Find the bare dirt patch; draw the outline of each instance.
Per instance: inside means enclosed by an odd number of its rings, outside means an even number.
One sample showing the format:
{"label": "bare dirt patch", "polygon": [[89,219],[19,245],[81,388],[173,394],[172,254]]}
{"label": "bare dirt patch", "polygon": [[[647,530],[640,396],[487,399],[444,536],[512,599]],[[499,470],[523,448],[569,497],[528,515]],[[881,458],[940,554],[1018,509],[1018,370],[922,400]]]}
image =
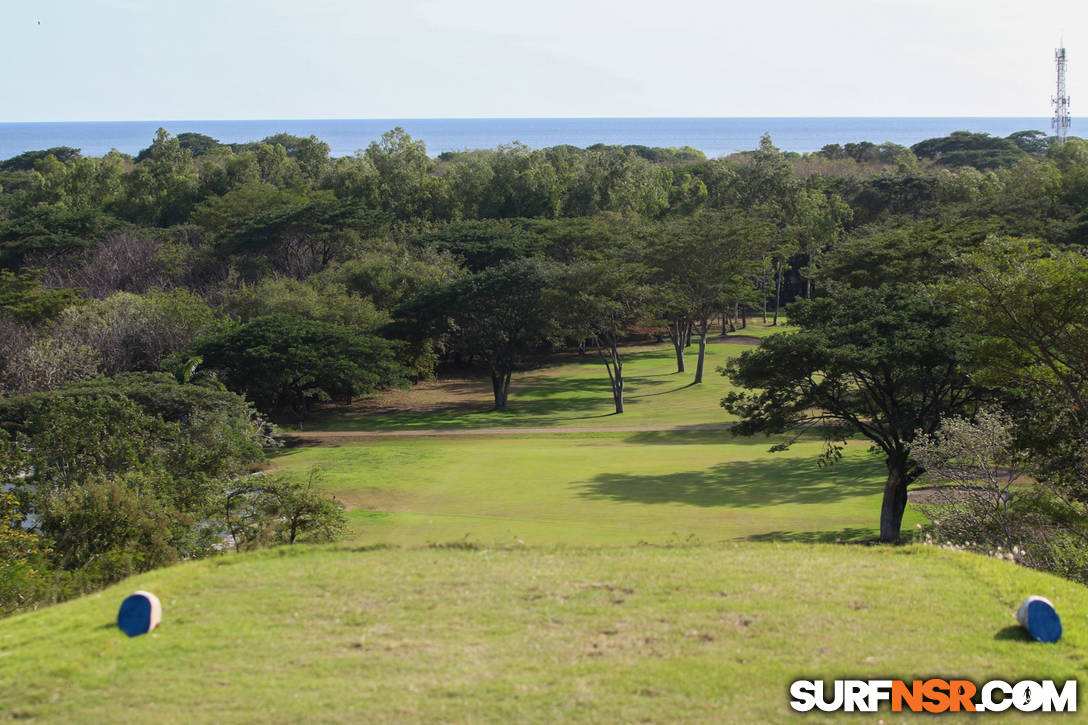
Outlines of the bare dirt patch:
{"label": "bare dirt patch", "polygon": [[370,415],[405,413],[424,413],[440,411],[454,411],[460,409],[476,409],[493,403],[493,397],[490,381],[486,379],[441,379],[417,383],[411,389],[386,391],[377,397],[356,401],[347,409],[352,412]]}
{"label": "bare dirt patch", "polygon": [[1004,498],[1011,498],[1010,494],[1005,493],[999,494],[991,489],[980,487],[929,486],[915,489],[908,491],[908,501],[915,504],[926,505],[946,505],[950,503],[957,503],[978,500],[982,495],[988,498],[999,495]]}

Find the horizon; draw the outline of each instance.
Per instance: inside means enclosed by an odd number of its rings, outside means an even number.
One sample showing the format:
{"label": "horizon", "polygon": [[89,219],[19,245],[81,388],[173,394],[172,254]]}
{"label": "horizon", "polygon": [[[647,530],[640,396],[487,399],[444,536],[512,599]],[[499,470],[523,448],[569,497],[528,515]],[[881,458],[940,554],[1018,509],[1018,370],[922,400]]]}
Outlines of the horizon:
{"label": "horizon", "polygon": [[184,133],[200,133],[224,144],[250,143],[281,133],[303,137],[314,136],[329,145],[331,157],[352,156],[393,128],[401,128],[412,138],[425,144],[429,155],[492,148],[514,143],[537,149],[566,145],[584,148],[596,145],[674,148],[692,147],[713,158],[756,149],[764,133],[782,150],[809,154],[827,145],[866,142],[878,144],[888,142],[906,146],[961,130],[1003,137],[1023,130],[1049,134],[1050,121],[1044,117],[599,117],[308,119],[240,119],[34,122],[0,123],[0,158],[10,158],[25,152],[64,146],[78,148],[86,156],[101,156],[113,149],[132,155],[149,146],[160,127],[175,136]]}

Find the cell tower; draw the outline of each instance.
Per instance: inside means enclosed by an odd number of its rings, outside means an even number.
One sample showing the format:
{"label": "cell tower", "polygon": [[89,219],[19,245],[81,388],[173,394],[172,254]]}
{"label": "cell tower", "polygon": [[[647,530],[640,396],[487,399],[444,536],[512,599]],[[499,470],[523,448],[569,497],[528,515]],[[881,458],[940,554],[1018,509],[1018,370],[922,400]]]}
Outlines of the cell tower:
{"label": "cell tower", "polygon": [[1067,132],[1071,122],[1069,110],[1070,100],[1066,93],[1066,51],[1063,46],[1055,50],[1055,59],[1057,70],[1057,95],[1052,100],[1054,108],[1054,116],[1052,120],[1052,127],[1055,132],[1057,144],[1062,144],[1066,140]]}

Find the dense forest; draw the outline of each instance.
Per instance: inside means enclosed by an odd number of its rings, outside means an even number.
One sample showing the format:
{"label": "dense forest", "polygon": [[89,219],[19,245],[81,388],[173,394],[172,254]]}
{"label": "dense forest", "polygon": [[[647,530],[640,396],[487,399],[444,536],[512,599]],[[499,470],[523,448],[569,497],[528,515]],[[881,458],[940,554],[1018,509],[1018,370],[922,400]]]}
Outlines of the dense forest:
{"label": "dense forest", "polygon": [[[898,541],[908,486],[928,469],[976,486],[981,470],[995,480],[1014,468],[1030,477],[1011,507],[1008,484],[996,482],[958,517],[935,518],[934,535],[960,545],[1015,551],[1016,560],[1084,581],[1088,569],[1088,142],[1023,131],[1004,139],[963,131],[907,147],[859,142],[802,154],[781,152],[766,135],[756,150],[713,160],[693,149],[604,146],[531,149],[518,144],[431,156],[399,127],[351,157],[332,158],[322,140],[280,134],[255,143],[225,144],[197,133],[159,134],[140,154],[87,157],[68,147],[26,152],[0,165],[0,613],[94,589],[138,571],[231,548],[331,539],[343,525],[343,515],[312,484],[252,474],[274,442],[272,424],[303,420],[314,411],[459,368],[490,376],[497,410],[506,407],[512,382],[529,361],[562,349],[599,357],[618,413],[624,412],[624,344],[631,339],[671,339],[678,369],[696,382],[720,372],[745,389],[722,402],[740,420],[735,433],[791,433],[813,426],[826,434],[830,462],[850,435],[868,439],[888,467],[880,539]],[[741,327],[751,315],[778,322],[791,325],[721,371],[703,369],[708,335]]]}

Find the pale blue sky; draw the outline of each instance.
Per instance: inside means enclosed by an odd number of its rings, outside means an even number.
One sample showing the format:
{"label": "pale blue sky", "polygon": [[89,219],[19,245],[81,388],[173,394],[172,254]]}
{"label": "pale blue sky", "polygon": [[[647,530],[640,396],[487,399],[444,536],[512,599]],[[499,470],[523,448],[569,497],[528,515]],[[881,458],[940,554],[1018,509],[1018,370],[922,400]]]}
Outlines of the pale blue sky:
{"label": "pale blue sky", "polygon": [[717,0],[543,0],[537,3],[514,0],[264,0],[0,0],[0,121],[601,116],[1046,116],[1054,84],[1053,50],[1063,33],[1069,56],[1069,92],[1074,116],[1088,101],[1088,1],[1026,3],[1001,0]]}

